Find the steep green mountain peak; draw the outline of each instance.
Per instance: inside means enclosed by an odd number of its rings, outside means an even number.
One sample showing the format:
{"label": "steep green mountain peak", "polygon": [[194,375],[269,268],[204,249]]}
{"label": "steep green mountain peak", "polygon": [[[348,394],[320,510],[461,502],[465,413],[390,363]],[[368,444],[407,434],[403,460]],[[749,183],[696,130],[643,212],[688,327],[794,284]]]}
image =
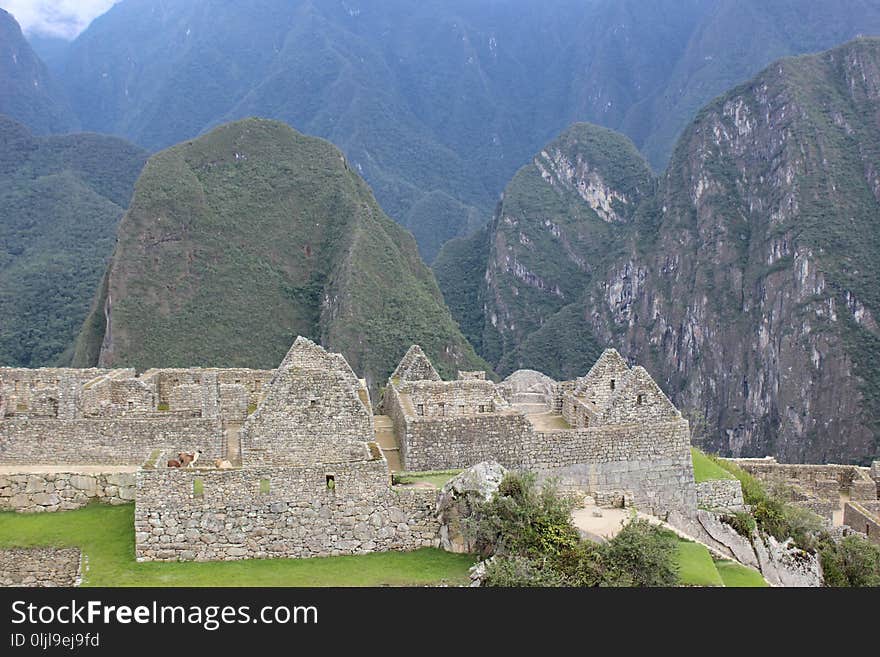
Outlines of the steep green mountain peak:
{"label": "steep green mountain peak", "polygon": [[375,384],[383,380],[412,343],[420,343],[449,375],[458,367],[482,365],[448,313],[432,275],[419,258],[413,237],[383,214],[368,187],[337,148],[326,141],[301,134],[281,122],[250,118],[221,126],[202,136],[152,156],[138,181],[132,203],[119,228],[116,251],[109,268],[106,285],[81,336],[75,362],[137,367],[216,366],[276,367],[298,334],[306,336],[344,354],[354,368]]}

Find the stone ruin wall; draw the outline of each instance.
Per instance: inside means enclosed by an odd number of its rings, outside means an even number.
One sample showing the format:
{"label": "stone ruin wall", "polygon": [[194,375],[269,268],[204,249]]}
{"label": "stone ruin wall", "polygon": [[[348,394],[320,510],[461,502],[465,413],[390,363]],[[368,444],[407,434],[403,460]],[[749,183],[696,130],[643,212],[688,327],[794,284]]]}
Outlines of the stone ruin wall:
{"label": "stone ruin wall", "polygon": [[876,501],[870,501],[852,502],[846,502],[844,509],[844,524],[864,534],[870,540],[874,543],[880,545],[880,502]]}
{"label": "stone ruin wall", "polygon": [[[384,395],[382,401],[383,412],[387,414],[392,420],[394,434],[398,439],[398,445],[401,464],[407,464],[410,457],[408,453],[408,446],[411,440],[407,433],[407,418],[403,406],[403,401],[395,385],[389,383],[384,390]],[[415,467],[410,470],[415,471]]]}
{"label": "stone ruin wall", "polygon": [[840,507],[842,491],[848,493],[852,501],[869,502],[878,500],[878,482],[871,478],[872,471],[868,468],[849,465],[827,464],[788,464],[778,463],[773,458],[757,459],[729,459],[769,486],[783,486],[790,491],[793,503],[817,514],[830,523],[833,519],[833,515]]}
{"label": "stone ruin wall", "polygon": [[494,460],[509,468],[521,467],[524,446],[534,439],[533,427],[524,415],[517,413],[503,414],[488,414],[458,417],[434,418],[409,417],[401,443],[401,454],[405,468],[411,471],[426,471],[465,468],[485,460]]}
{"label": "stone ruin wall", "polygon": [[81,578],[81,568],[82,560],[81,551],[77,548],[62,548],[38,547],[27,548],[0,549],[0,587],[71,587],[79,585]]}
{"label": "stone ruin wall", "polygon": [[[408,550],[438,545],[439,524],[435,517],[436,489],[392,487],[385,459],[370,461],[326,464],[302,467],[258,467],[235,470],[182,470],[159,468],[137,472],[137,502],[135,510],[136,556],[140,561],[194,560],[229,560],[250,558],[327,556],[393,550]],[[201,495],[195,494],[195,479],[201,480]],[[334,488],[328,488],[327,476],[334,476]]]}
{"label": "stone ruin wall", "polygon": [[584,400],[578,398],[571,394],[566,394],[562,396],[561,409],[561,414],[564,420],[573,428],[587,428],[594,422],[595,410]]}
{"label": "stone ruin wall", "polygon": [[342,371],[300,370],[288,381],[276,381],[277,392],[270,393],[255,413],[248,417],[242,430],[242,458],[250,465],[293,465],[338,461],[342,452],[345,458],[366,458],[364,443],[375,438],[371,412],[358,396],[358,382]]}
{"label": "stone ruin wall", "polygon": [[663,517],[672,509],[690,517],[695,512],[697,504],[690,445],[690,432],[687,420],[681,420],[651,425],[616,425],[569,431],[541,432],[528,444],[525,461],[521,466],[546,476],[557,478],[562,486],[580,488],[588,491],[605,490],[625,491],[632,494],[634,504],[639,510]]}
{"label": "stone ruin wall", "polygon": [[[39,368],[35,369],[0,367],[0,417],[21,415],[51,417],[74,417],[74,394],[87,382],[112,371],[101,369]],[[133,376],[135,370],[125,370]]]}
{"label": "stone ruin wall", "polygon": [[98,501],[114,505],[129,503],[135,501],[135,490],[136,478],[134,472],[83,473],[77,472],[27,473],[12,473],[0,474],[0,511],[31,512],[48,512],[70,510],[80,508],[93,501]]}
{"label": "stone ruin wall", "polygon": [[[689,425],[683,418],[646,425],[637,424],[605,426],[586,429],[537,432],[524,414],[516,412],[481,414],[459,417],[417,417],[406,400],[392,384],[386,389],[385,410],[391,417],[400,440],[401,456],[407,470],[424,471],[463,468],[485,460],[494,460],[511,469],[526,469],[547,477],[557,477],[563,486],[585,488],[591,491],[607,489],[631,491],[637,507],[662,514],[671,508],[690,514],[697,508],[691,455]],[[402,391],[411,383],[401,385]]]}
{"label": "stone ruin wall", "polygon": [[849,465],[827,464],[822,465],[810,464],[788,464],[778,463],[773,459],[729,459],[760,480],[770,485],[783,485],[796,486],[820,498],[838,502],[840,491],[848,491],[852,500],[878,500],[878,482],[872,479],[870,468]]}
{"label": "stone ruin wall", "polygon": [[39,420],[8,418],[0,424],[0,464],[28,464],[65,465],[80,464],[140,465],[153,451],[159,449],[174,454],[180,451],[204,450],[203,458],[210,459],[225,457],[226,451],[225,439],[220,422],[216,420],[192,419],[188,420],[122,419],[94,420],[90,419],[70,420]]}
{"label": "stone ruin wall", "polygon": [[457,380],[486,380],[486,372],[481,370],[479,371],[463,371],[459,370],[457,373]]}
{"label": "stone ruin wall", "polygon": [[467,416],[484,413],[494,413],[505,408],[507,404],[497,393],[494,383],[484,380],[470,379],[453,381],[412,381],[400,383],[399,390],[401,394],[408,395],[415,415],[425,417],[452,417]]}
{"label": "stone ruin wall", "polygon": [[696,483],[697,506],[701,508],[715,510],[722,510],[735,512],[744,511],[745,507],[742,488],[740,481],[736,479],[719,479]]}

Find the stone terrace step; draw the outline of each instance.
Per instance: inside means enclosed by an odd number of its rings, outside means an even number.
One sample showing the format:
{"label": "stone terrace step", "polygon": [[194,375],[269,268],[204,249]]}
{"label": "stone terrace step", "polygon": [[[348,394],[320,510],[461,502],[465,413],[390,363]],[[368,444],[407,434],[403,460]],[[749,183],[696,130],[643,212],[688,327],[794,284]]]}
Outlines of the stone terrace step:
{"label": "stone terrace step", "polygon": [[539,414],[547,412],[549,409],[548,405],[543,403],[538,404],[536,403],[515,403],[512,407],[526,414]]}
{"label": "stone terrace step", "polygon": [[546,404],[546,395],[542,393],[526,392],[520,392],[512,394],[512,404]]}

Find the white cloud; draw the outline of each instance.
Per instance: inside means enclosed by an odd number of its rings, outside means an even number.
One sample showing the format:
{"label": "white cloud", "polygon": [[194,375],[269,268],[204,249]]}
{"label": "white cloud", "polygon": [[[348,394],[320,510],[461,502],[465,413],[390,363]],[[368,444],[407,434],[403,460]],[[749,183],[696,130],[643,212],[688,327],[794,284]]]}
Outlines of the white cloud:
{"label": "white cloud", "polygon": [[0,6],[14,16],[21,26],[24,32],[31,34],[40,33],[72,39],[87,27],[93,19],[104,13],[119,0],[0,0]]}

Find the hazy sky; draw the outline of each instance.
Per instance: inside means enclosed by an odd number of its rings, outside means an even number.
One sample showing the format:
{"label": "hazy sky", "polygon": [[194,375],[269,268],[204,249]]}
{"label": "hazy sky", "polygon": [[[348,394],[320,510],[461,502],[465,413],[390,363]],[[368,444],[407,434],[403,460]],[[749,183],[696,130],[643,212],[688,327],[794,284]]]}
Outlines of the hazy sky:
{"label": "hazy sky", "polygon": [[0,0],[0,7],[13,14],[26,33],[42,33],[72,39],[88,26],[93,19],[107,10],[119,0]]}

